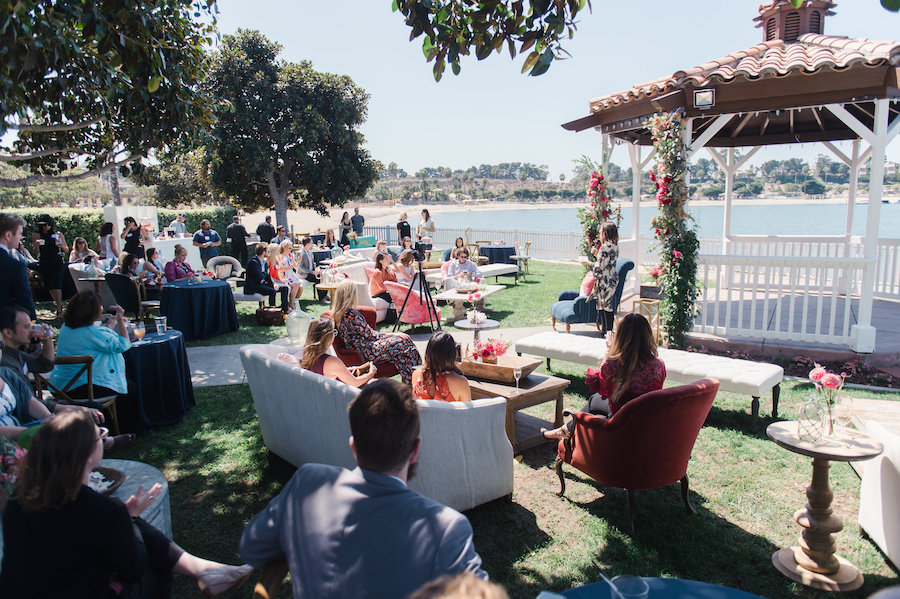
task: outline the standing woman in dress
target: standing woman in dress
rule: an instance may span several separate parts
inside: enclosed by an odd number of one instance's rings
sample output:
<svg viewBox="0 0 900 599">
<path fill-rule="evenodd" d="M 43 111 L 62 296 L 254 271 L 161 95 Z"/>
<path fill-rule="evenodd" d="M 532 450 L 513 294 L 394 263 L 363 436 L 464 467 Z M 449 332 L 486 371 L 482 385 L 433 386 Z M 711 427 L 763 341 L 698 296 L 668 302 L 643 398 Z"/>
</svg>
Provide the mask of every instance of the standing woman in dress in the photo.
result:
<svg viewBox="0 0 900 599">
<path fill-rule="evenodd" d="M 97 252 L 101 260 L 117 259 L 119 254 L 117 247 L 116 239 L 113 234 L 114 226 L 112 222 L 105 222 L 101 227 L 97 241 Z"/>
<path fill-rule="evenodd" d="M 436 229 L 434 222 L 431 218 L 428 209 L 423 209 L 421 213 L 421 219 L 416 228 L 417 236 L 420 241 L 422 237 L 433 235 Z"/>
<path fill-rule="evenodd" d="M 413 371 L 421 363 L 421 357 L 409 336 L 403 333 L 380 333 L 371 329 L 360 311 L 356 309 L 358 302 L 356 284 L 353 280 L 345 279 L 335 288 L 333 318 L 338 327 L 338 333 L 347 347 L 355 350 L 361 354 L 363 359 L 376 365 L 390 363 L 396 367 L 404 384 L 410 385 Z"/>
<path fill-rule="evenodd" d="M 616 264 L 618 257 L 618 233 L 616 225 L 610 222 L 605 222 L 600 229 L 600 245 L 591 250 L 597 261 L 587 264 L 591 266 L 595 281 L 593 289 L 590 297 L 596 297 L 601 315 L 601 334 L 613 331 L 614 323 L 614 316 L 612 302 L 618 283 L 618 274 L 616 268 Z"/>
<path fill-rule="evenodd" d="M 399 215 L 398 220 L 396 227 L 398 232 L 398 244 L 403 242 L 401 241 L 407 237 L 411 237 L 411 227 L 407 219 L 407 213 L 404 212 Z"/>
<path fill-rule="evenodd" d="M 38 229 L 32 236 L 34 254 L 38 255 L 38 269 L 43 278 L 45 287 L 56 305 L 56 319 L 61 318 L 63 312 L 61 288 L 65 265 L 65 255 L 69 250 L 63 234 L 55 229 L 55 222 L 53 218 L 45 214 L 40 217 L 37 223 Z"/>
<path fill-rule="evenodd" d="M 339 227 L 341 232 L 341 240 L 340 242 L 342 247 L 346 246 L 350 244 L 349 234 L 352 229 L 352 223 L 349 216 L 349 213 L 345 211 L 343 214 Z"/>
<path fill-rule="evenodd" d="M 144 228 L 139 226 L 133 217 L 127 216 L 124 220 L 124 228 L 121 237 L 124 241 L 123 251 L 134 255 L 141 259 L 145 258 L 145 252 L 143 244 L 144 240 L 149 240 L 149 236 Z"/>
</svg>

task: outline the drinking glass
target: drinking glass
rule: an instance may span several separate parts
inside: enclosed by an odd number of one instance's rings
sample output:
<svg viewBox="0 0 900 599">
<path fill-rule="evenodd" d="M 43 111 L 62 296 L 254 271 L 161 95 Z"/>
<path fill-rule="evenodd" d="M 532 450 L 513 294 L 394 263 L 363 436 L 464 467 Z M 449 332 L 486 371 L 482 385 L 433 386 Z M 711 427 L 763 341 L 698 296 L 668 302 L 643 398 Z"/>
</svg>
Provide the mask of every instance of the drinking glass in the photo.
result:
<svg viewBox="0 0 900 599">
<path fill-rule="evenodd" d="M 519 388 L 519 381 L 521 377 L 522 373 L 522 369 L 518 367 L 513 369 L 513 374 L 516 384 L 516 389 L 515 394 L 517 395 L 520 393 Z"/>
<path fill-rule="evenodd" d="M 846 394 L 842 394 L 837 399 L 832 409 L 832 412 L 835 422 L 840 428 L 845 429 L 850 428 L 853 414 L 853 404 L 852 399 Z"/>
<path fill-rule="evenodd" d="M 135 337 L 139 340 L 145 336 L 146 331 L 144 323 L 140 321 L 135 324 L 134 333 Z"/>
<path fill-rule="evenodd" d="M 647 599 L 649 592 L 649 586 L 641 577 L 630 575 L 621 575 L 612 578 L 612 585 L 618 595 L 623 599 Z"/>
</svg>

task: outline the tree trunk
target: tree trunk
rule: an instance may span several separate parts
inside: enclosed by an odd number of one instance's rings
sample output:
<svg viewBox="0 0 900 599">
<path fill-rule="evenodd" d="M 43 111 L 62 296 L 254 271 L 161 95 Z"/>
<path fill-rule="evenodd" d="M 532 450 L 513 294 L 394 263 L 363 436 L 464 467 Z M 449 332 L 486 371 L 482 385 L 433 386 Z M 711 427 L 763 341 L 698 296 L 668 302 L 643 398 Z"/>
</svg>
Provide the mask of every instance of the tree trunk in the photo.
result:
<svg viewBox="0 0 900 599">
<path fill-rule="evenodd" d="M 287 193 L 289 185 L 286 176 L 287 169 L 281 169 L 281 187 L 277 184 L 275 176 L 276 169 L 271 165 L 267 176 L 267 180 L 270 194 L 274 204 L 276 219 L 276 226 L 284 226 L 287 233 L 290 229 L 287 222 Z"/>
<path fill-rule="evenodd" d="M 110 189 L 112 196 L 113 202 L 115 206 L 122 206 L 122 201 L 119 189 L 117 173 L 117 168 L 114 168 L 109 171 L 109 179 Z"/>
</svg>

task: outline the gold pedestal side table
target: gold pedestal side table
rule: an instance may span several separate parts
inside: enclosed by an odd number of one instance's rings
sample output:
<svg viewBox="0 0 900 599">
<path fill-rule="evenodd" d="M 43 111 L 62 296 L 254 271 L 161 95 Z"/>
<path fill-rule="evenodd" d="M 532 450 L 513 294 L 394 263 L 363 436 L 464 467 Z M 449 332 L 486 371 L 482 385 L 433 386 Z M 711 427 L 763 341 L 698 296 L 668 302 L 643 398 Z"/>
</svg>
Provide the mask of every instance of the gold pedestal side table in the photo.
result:
<svg viewBox="0 0 900 599">
<path fill-rule="evenodd" d="M 649 322 L 654 335 L 655 340 L 659 345 L 661 329 L 660 320 L 660 316 L 661 300 L 648 298 L 636 298 L 633 304 L 633 313 L 637 313 L 645 317 Z"/>
<path fill-rule="evenodd" d="M 765 432 L 776 444 L 792 452 L 811 457 L 813 469 L 812 481 L 806 492 L 808 503 L 794 514 L 793 518 L 802 529 L 799 545 L 777 551 L 772 556 L 773 565 L 788 578 L 814 588 L 832 591 L 849 591 L 859 588 L 863 583 L 863 576 L 853 564 L 835 553 L 834 534 L 843 530 L 843 521 L 831 511 L 833 495 L 829 485 L 830 461 L 850 462 L 873 458 L 883 452 L 883 445 L 874 438 L 854 430 L 843 430 L 837 435 L 815 443 L 802 440 L 798 437 L 798 423 L 794 421 L 783 421 L 770 424 Z"/>
</svg>

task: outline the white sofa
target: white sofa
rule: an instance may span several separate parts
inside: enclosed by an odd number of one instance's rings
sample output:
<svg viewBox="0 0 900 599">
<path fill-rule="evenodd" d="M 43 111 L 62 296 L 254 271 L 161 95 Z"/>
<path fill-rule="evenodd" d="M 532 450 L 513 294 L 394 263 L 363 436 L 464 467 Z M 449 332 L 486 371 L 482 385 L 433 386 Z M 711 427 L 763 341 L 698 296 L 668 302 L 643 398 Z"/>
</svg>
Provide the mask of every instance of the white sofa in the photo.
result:
<svg viewBox="0 0 900 599">
<path fill-rule="evenodd" d="M 858 520 L 861 527 L 896 567 L 900 567 L 900 437 L 890 432 L 878 423 L 868 421 L 864 423 L 866 433 L 878 439 L 884 446 L 884 452 L 866 463 L 860 490 L 860 506 Z"/>
<path fill-rule="evenodd" d="M 372 298 L 369 291 L 369 281 L 368 276 L 365 270 L 366 267 L 373 268 L 374 262 L 358 262 L 352 264 L 341 266 L 335 269 L 337 272 L 347 274 L 357 285 L 358 305 L 371 307 L 376 310 L 376 322 L 381 322 L 386 318 L 387 312 L 391 304 L 380 298 Z"/>
<path fill-rule="evenodd" d="M 511 274 L 515 275 L 515 280 L 518 284 L 518 279 L 519 267 L 515 264 L 494 263 L 477 267 L 481 273 L 483 278 L 491 277 L 495 277 L 495 282 L 497 282 L 497 277 L 504 275 Z M 443 285 L 444 281 L 444 274 L 442 270 L 438 269 L 434 269 L 426 273 L 426 281 L 437 286 Z"/>
<path fill-rule="evenodd" d="M 681 383 L 689 383 L 700 378 L 714 378 L 720 381 L 720 390 L 749 395 L 752 397 L 751 409 L 754 416 L 759 414 L 759 397 L 772 390 L 772 415 L 776 418 L 781 381 L 784 375 L 783 368 L 778 365 L 664 348 L 659 348 L 658 352 L 666 367 L 667 379 Z M 516 342 L 516 353 L 546 357 L 548 369 L 551 358 L 573 362 L 595 367 L 604 359 L 607 347 L 605 340 L 598 337 L 551 331 L 547 331 L 523 338 Z"/>
<path fill-rule="evenodd" d="M 280 361 L 274 357 L 285 348 L 271 345 L 246 345 L 239 350 L 258 416 L 263 439 L 269 450 L 297 466 L 310 462 L 353 468 L 355 464 L 348 442 L 350 434 L 347 407 L 360 390 Z M 410 488 L 460 511 L 512 494 L 513 489 L 513 451 L 505 431 L 506 405 L 502 397 L 465 402 L 419 401 L 422 446 L 417 474 L 409 483 Z"/>
</svg>

